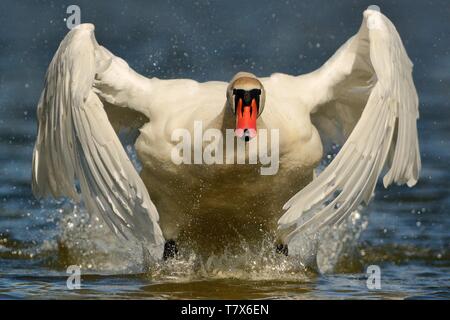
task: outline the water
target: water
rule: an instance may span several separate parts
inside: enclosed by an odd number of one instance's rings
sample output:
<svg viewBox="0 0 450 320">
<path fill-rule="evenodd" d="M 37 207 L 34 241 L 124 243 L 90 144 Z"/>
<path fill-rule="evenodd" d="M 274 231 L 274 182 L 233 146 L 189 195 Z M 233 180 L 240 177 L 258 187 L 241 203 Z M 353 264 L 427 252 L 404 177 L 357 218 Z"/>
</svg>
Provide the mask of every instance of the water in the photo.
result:
<svg viewBox="0 0 450 320">
<path fill-rule="evenodd" d="M 379 1 L 380 7 L 396 24 L 415 67 L 414 75 L 421 102 L 419 128 L 423 167 L 420 180 L 415 188 L 395 187 L 385 190 L 379 185 L 374 199 L 357 228 L 350 225 L 350 235 L 367 223 L 359 238 L 354 237 L 338 250 L 332 245 L 341 242 L 330 240 L 322 246 L 318 259 L 322 273 L 304 269 L 294 258 L 275 254 L 269 239 L 258 246 L 243 243 L 237 252 L 232 250 L 213 256 L 202 256 L 186 249 L 180 258 L 147 269 L 139 245 L 124 245 L 111 236 L 96 218 L 89 219 L 85 212 L 65 201 L 37 202 L 30 193 L 31 155 L 36 132 L 35 109 L 47 65 L 66 31 L 63 21 L 66 5 L 50 1 L 32 1 L 25 3 L 3 0 L 0 6 L 0 22 L 11 27 L 0 31 L 0 298 L 204 298 L 359 299 L 450 298 L 449 174 L 450 154 L 449 142 L 450 44 L 448 32 L 450 7 L 447 1 L 418 2 L 404 1 Z M 200 2 L 193 4 L 179 1 L 129 4 L 121 1 L 96 4 L 80 1 L 82 20 L 96 23 L 97 39 L 141 73 L 164 78 L 188 77 L 203 81 L 213 79 L 228 80 L 236 71 L 246 69 L 263 76 L 276 71 L 298 74 L 316 69 L 360 26 L 362 10 L 371 3 L 364 1 L 316 1 L 313 5 L 296 1 L 272 2 L 258 1 L 258 5 L 239 2 Z M 82 289 L 73 291 L 66 289 L 66 267 L 73 263 L 82 265 L 83 276 Z M 372 264 L 381 266 L 382 290 L 367 290 L 365 269 Z"/>
</svg>

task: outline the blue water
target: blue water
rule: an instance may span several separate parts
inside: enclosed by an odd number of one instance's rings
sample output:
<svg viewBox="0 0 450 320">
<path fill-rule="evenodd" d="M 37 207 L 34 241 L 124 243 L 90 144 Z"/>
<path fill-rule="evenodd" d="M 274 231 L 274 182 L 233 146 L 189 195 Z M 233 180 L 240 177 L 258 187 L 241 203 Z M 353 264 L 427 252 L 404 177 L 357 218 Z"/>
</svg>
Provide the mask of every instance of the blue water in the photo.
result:
<svg viewBox="0 0 450 320">
<path fill-rule="evenodd" d="M 343 299 L 410 298 L 433 299 L 450 297 L 450 216 L 449 212 L 450 118 L 450 48 L 449 29 L 450 5 L 448 1 L 381 1 L 377 3 L 397 26 L 414 66 L 414 77 L 420 99 L 419 133 L 423 168 L 419 182 L 415 188 L 395 187 L 385 190 L 379 184 L 375 199 L 364 213 L 368 218 L 368 225 L 356 242 L 352 253 L 343 256 L 330 273 L 298 272 L 284 257 L 266 257 L 251 251 L 244 257 L 225 256 L 211 258 L 204 269 L 196 267 L 195 257 L 189 256 L 151 272 L 134 271 L 118 264 L 114 257 L 120 249 L 107 245 L 93 235 L 89 221 L 84 221 L 70 203 L 63 201 L 38 202 L 32 197 L 30 185 L 32 150 L 36 133 L 35 110 L 47 66 L 67 30 L 64 21 L 67 4 L 57 1 L 7 1 L 0 2 L 0 20 L 3 26 L 0 30 L 0 298 L 242 298 Z M 229 80 L 238 70 L 249 70 L 262 77 L 276 71 L 299 75 L 318 67 L 350 36 L 359 28 L 362 12 L 371 2 L 351 1 L 249 1 L 201 1 L 189 3 L 185 1 L 137 1 L 132 4 L 125 1 L 77 1 L 81 9 L 82 21 L 95 23 L 97 40 L 142 74 L 164 78 L 192 78 L 198 80 Z M 89 272 L 84 276 L 82 290 L 67 290 L 65 268 L 72 263 L 82 264 Z M 382 289 L 367 290 L 365 269 L 372 264 L 380 265 L 382 273 Z M 75 232 L 69 227 L 72 220 L 76 222 Z"/>
</svg>

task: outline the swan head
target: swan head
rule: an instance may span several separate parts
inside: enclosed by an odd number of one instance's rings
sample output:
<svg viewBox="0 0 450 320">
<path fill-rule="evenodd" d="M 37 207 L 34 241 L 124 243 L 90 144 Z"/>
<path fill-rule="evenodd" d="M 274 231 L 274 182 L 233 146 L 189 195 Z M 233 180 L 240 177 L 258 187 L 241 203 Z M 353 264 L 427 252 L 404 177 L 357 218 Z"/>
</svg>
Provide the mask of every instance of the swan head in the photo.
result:
<svg viewBox="0 0 450 320">
<path fill-rule="evenodd" d="M 255 75 L 245 72 L 240 72 L 234 76 L 227 89 L 227 104 L 231 109 L 236 119 L 236 123 L 235 132 L 236 136 L 245 140 L 248 141 L 256 136 L 257 132 L 257 119 L 263 111 L 265 102 L 265 91 L 262 84 Z"/>
</svg>

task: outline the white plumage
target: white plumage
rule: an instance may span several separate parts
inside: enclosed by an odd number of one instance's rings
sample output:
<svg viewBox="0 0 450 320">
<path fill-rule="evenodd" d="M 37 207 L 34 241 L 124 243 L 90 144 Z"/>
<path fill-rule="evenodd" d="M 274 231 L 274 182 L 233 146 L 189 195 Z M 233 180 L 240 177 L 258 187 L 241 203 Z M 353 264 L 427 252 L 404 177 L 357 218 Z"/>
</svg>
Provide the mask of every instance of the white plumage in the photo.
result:
<svg viewBox="0 0 450 320">
<path fill-rule="evenodd" d="M 280 130 L 280 169 L 276 176 L 261 177 L 251 166 L 233 165 L 176 165 L 170 161 L 170 154 L 175 142 L 171 141 L 171 132 L 177 128 L 186 128 L 192 132 L 194 120 L 201 120 L 206 128 L 233 129 L 234 119 L 226 100 L 227 83 L 218 81 L 202 83 L 186 79 L 164 80 L 143 77 L 129 68 L 125 62 L 95 42 L 93 24 L 83 24 L 71 31 L 62 42 L 49 67 L 38 109 L 39 131 L 33 156 L 33 191 L 36 196 L 67 196 L 78 202 L 83 199 L 89 212 L 101 215 L 114 232 L 127 236 L 131 233 L 147 244 L 155 256 L 161 256 L 165 239 L 175 239 L 185 230 L 202 223 L 207 226 L 199 232 L 220 231 L 225 220 L 252 235 L 252 227 L 273 231 L 278 227 L 280 240 L 285 243 L 307 226 L 317 227 L 341 222 L 360 205 L 369 202 L 383 168 L 389 168 L 383 179 L 385 188 L 392 183 L 416 185 L 420 170 L 420 158 L 417 134 L 418 100 L 412 77 L 412 64 L 392 23 L 374 7 L 365 11 L 362 25 L 358 33 L 350 39 L 317 71 L 301 76 L 278 74 L 259 79 L 265 90 L 265 108 L 258 120 L 258 128 Z M 126 123 L 131 109 L 149 120 L 141 129 L 135 148 L 144 169 L 139 176 L 126 154 L 113 128 Z M 313 182 L 313 172 L 323 154 L 321 138 L 344 143 L 337 156 Z"/>
<path fill-rule="evenodd" d="M 337 156 L 316 179 L 287 202 L 284 207 L 287 211 L 279 221 L 280 228 L 287 228 L 293 224 L 297 226 L 294 233 L 311 223 L 317 222 L 322 225 L 332 222 L 340 222 L 363 202 L 367 204 L 372 196 L 378 178 L 386 162 L 389 169 L 383 180 L 385 188 L 394 182 L 412 187 L 416 184 L 421 166 L 416 125 L 418 117 L 418 100 L 412 77 L 412 64 L 407 55 L 397 31 L 390 21 L 377 11 L 367 10 L 364 14 L 364 21 L 358 34 L 349 40 L 316 74 L 321 84 L 317 88 L 325 87 L 332 92 L 333 97 L 325 108 L 334 108 L 333 116 L 342 117 L 353 110 L 364 106 L 361 117 Z M 358 105 L 358 96 L 370 95 L 365 105 Z"/>
</svg>

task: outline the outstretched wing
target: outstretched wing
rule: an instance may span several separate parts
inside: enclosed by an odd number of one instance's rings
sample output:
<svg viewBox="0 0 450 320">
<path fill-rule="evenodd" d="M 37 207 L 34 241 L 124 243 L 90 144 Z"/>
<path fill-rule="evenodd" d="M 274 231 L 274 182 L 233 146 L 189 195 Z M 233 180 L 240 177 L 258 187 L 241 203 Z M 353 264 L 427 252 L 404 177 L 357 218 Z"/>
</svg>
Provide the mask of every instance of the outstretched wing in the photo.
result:
<svg viewBox="0 0 450 320">
<path fill-rule="evenodd" d="M 316 125 L 334 138 L 339 138 L 337 132 L 348 138 L 335 158 L 316 179 L 290 199 L 283 208 L 288 210 L 279 220 L 279 228 L 289 230 L 290 238 L 308 225 L 314 228 L 341 222 L 361 204 L 367 204 L 371 198 L 378 178 L 386 164 L 388 170 L 383 179 L 385 188 L 394 182 L 412 187 L 417 182 L 421 166 L 416 123 L 418 116 L 418 99 L 412 77 L 412 64 L 408 57 L 399 35 L 394 26 L 376 7 L 370 7 L 364 13 L 363 23 L 358 33 L 344 44 L 327 63 L 311 75 L 314 82 L 318 84 L 317 93 L 323 95 L 317 99 L 325 102 L 311 110 L 311 116 Z"/>
<path fill-rule="evenodd" d="M 83 200 L 88 210 L 101 215 L 113 231 L 126 237 L 130 232 L 140 240 L 146 240 L 158 256 L 162 255 L 164 240 L 158 221 L 158 213 L 148 194 L 147 189 L 130 161 L 109 121 L 98 93 L 110 98 L 108 102 L 120 107 L 130 107 L 124 102 L 136 100 L 138 95 L 137 74 L 122 60 L 114 56 L 104 48 L 98 45 L 94 37 L 94 26 L 90 24 L 83 24 L 70 31 L 60 45 L 48 69 L 44 88 L 38 106 L 39 129 L 33 155 L 33 171 L 32 188 L 36 197 L 50 196 L 57 197 L 67 196 L 78 202 Z M 112 73 L 107 81 L 102 82 L 102 78 Z"/>
</svg>

